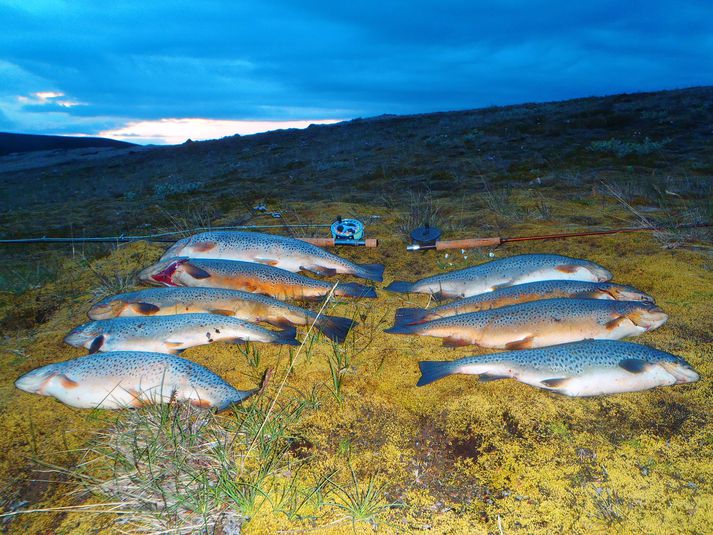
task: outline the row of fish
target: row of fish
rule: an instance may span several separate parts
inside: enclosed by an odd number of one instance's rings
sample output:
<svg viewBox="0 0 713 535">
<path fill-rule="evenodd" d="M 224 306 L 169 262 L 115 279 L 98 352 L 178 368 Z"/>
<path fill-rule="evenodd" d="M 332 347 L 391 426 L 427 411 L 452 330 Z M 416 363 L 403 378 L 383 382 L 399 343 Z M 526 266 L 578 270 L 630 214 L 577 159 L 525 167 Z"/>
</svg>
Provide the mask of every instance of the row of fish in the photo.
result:
<svg viewBox="0 0 713 535">
<path fill-rule="evenodd" d="M 277 236 L 243 232 L 207 232 L 178 241 L 155 265 L 141 272 L 140 280 L 163 287 L 116 295 L 95 304 L 88 313 L 92 321 L 73 330 L 64 341 L 96 354 L 38 368 L 15 382 L 22 390 L 53 396 L 72 406 L 115 408 L 176 399 L 221 409 L 247 398 L 253 391 L 238 391 L 208 369 L 174 355 L 187 348 L 219 341 L 237 343 L 248 341 L 297 345 L 295 326 L 315 325 L 327 338 L 340 343 L 355 324 L 351 319 L 318 314 L 278 299 L 318 299 L 333 290 L 330 283 L 296 274 L 302 270 L 321 275 L 348 274 L 381 282 L 384 266 L 355 264 L 302 241 Z M 454 373 L 478 374 L 483 381 L 510 377 L 531 385 L 569 395 L 581 396 L 630 391 L 697 380 L 698 374 L 682 359 L 650 348 L 613 340 L 655 329 L 666 321 L 667 315 L 654 304 L 653 298 L 633 288 L 609 282 L 612 273 L 592 262 L 559 255 L 518 255 L 414 282 L 393 281 L 387 291 L 428 293 L 439 299 L 456 298 L 460 300 L 431 309 L 399 308 L 391 333 L 442 337 L 446 346 L 477 344 L 486 347 L 519 350 L 446 362 L 419 362 L 422 373 L 419 387 Z M 339 283 L 334 294 L 357 297 L 377 297 L 373 288 L 354 283 Z M 263 328 L 256 323 L 266 323 L 281 330 Z"/>
<path fill-rule="evenodd" d="M 541 388 L 572 396 L 584 396 L 644 390 L 652 387 L 697 381 L 698 375 L 685 360 L 653 348 L 617 341 L 622 338 L 638 335 L 661 326 L 669 318 L 654 302 L 652 297 L 634 288 L 609 282 L 612 276 L 608 270 L 589 261 L 561 256 L 540 254 L 515 256 L 413 282 L 396 281 L 386 288 L 391 291 L 426 293 L 438 298 L 463 298 L 431 309 L 403 308 L 396 310 L 395 325 L 385 331 L 394 334 L 412 334 L 442 338 L 446 347 L 477 345 L 488 348 L 519 350 L 446 362 L 423 361 L 419 363 L 422 374 L 417 386 L 423 386 L 445 376 L 458 373 L 479 375 L 482 381 L 510 378 Z"/>
<path fill-rule="evenodd" d="M 117 408 L 178 399 L 188 400 L 197 405 L 222 409 L 247 397 L 253 392 L 237 390 L 206 368 L 174 355 L 188 348 L 220 341 L 231 343 L 256 342 L 297 345 L 295 326 L 313 325 L 331 340 L 342 343 L 355 322 L 349 318 L 321 315 L 276 298 L 318 299 L 331 292 L 332 284 L 293 273 L 302 270 L 324 275 L 343 273 L 380 281 L 383 277 L 383 265 L 358 265 L 304 242 L 274 235 L 240 232 L 208 232 L 181 240 L 169 249 L 157 264 L 140 273 L 141 281 L 166 286 L 111 296 L 94 305 L 88 314 L 92 321 L 73 329 L 65 338 L 65 343 L 90 350 L 90 355 L 36 369 L 17 380 L 16 386 L 22 390 L 52 396 L 74 407 Z M 375 297 L 375 289 L 354 283 L 340 283 L 333 292 L 338 296 Z M 257 322 L 279 327 L 275 330 L 260 327 Z"/>
</svg>

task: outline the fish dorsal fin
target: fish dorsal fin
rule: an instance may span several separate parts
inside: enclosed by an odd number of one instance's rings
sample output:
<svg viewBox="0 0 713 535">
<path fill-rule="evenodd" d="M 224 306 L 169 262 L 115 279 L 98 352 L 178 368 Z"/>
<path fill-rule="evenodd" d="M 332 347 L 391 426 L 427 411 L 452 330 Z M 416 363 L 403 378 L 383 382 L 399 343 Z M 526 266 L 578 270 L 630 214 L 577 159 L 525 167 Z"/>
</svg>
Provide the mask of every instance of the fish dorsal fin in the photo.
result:
<svg viewBox="0 0 713 535">
<path fill-rule="evenodd" d="M 215 241 L 206 241 L 200 242 L 190 246 L 197 252 L 206 252 L 211 250 L 215 248 L 217 244 Z"/>
<path fill-rule="evenodd" d="M 508 378 L 508 376 L 488 373 L 484 373 L 479 375 L 479 382 L 489 382 Z"/>
<path fill-rule="evenodd" d="M 543 380 L 540 382 L 545 386 L 551 388 L 560 388 L 566 385 L 570 378 L 553 378 L 549 379 Z"/>
<path fill-rule="evenodd" d="M 619 362 L 619 366 L 628 372 L 636 374 L 644 372 L 649 366 L 649 363 L 642 360 L 633 358 L 624 359 Z"/>
<path fill-rule="evenodd" d="M 181 268 L 192 277 L 196 279 L 205 279 L 211 277 L 210 273 L 209 273 L 202 269 L 194 265 L 189 262 L 185 262 L 181 264 Z"/>
<path fill-rule="evenodd" d="M 264 257 L 255 257 L 254 260 L 257 264 L 258 263 L 271 266 L 276 266 L 280 263 L 279 262 L 278 260 Z"/>
<path fill-rule="evenodd" d="M 137 313 L 143 315 L 151 315 L 156 314 L 161 308 L 157 306 L 150 303 L 142 302 L 136 302 L 138 303 L 133 303 L 129 306 Z"/>
<path fill-rule="evenodd" d="M 473 345 L 470 340 L 463 339 L 456 336 L 450 336 L 443 339 L 442 345 L 445 347 L 460 347 L 464 346 Z"/>
<path fill-rule="evenodd" d="M 105 340 L 105 336 L 103 335 L 99 335 L 101 336 L 98 336 L 94 339 L 89 347 L 89 354 L 93 354 L 98 352 L 101 348 L 103 345 Z"/>
<path fill-rule="evenodd" d="M 534 336 L 530 335 L 520 340 L 510 342 L 505 345 L 505 349 L 512 350 L 531 348 L 533 344 L 534 340 Z"/>
<path fill-rule="evenodd" d="M 336 269 L 317 265 L 310 265 L 306 266 L 300 266 L 301 270 L 309 271 L 322 276 L 331 276 L 336 275 L 337 272 Z"/>
<path fill-rule="evenodd" d="M 560 265 L 555 267 L 555 269 L 563 273 L 571 274 L 576 272 L 577 271 L 579 266 L 575 265 L 563 264 L 565 265 Z"/>
</svg>

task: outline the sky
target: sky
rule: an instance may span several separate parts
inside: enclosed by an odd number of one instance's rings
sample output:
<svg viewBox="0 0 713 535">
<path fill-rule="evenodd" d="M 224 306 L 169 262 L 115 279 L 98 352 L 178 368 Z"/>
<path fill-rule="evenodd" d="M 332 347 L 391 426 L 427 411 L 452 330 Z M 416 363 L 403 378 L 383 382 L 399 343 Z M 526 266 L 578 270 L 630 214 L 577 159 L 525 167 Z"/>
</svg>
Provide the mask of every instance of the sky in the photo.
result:
<svg viewBox="0 0 713 535">
<path fill-rule="evenodd" d="M 97 135 L 141 143 L 172 143 L 323 123 L 384 114 L 410 114 L 713 84 L 713 2 L 709 0 L 646 1 L 632 0 L 527 1 L 505 0 L 408 0 L 314 1 L 118 0 L 112 3 L 87 0 L 0 0 L 0 131 L 44 134 Z"/>
</svg>

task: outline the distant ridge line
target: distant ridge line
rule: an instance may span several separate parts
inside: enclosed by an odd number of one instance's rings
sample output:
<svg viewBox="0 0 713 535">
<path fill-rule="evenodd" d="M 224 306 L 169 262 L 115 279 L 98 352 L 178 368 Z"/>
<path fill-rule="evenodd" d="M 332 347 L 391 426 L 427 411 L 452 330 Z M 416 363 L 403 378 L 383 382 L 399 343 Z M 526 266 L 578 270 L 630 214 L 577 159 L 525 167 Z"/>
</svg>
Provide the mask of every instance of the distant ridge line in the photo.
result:
<svg viewBox="0 0 713 535">
<path fill-rule="evenodd" d="M 137 145 L 132 143 L 105 138 L 97 137 L 82 137 L 47 135 L 24 134 L 0 132 L 0 156 L 16 153 L 22 153 L 51 150 L 66 150 L 84 148 L 128 148 Z"/>
</svg>

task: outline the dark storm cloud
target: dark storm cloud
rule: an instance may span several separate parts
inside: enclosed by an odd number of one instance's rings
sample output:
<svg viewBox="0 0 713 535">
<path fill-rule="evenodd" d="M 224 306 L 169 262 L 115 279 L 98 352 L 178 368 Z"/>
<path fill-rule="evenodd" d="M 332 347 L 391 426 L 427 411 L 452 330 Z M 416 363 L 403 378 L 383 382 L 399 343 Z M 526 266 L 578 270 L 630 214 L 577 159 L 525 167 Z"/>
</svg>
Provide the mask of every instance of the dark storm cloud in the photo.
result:
<svg viewBox="0 0 713 535">
<path fill-rule="evenodd" d="M 9 122 L 75 132 L 122 124 L 130 120 L 187 117 L 238 119 L 346 118 L 384 113 L 410 113 L 621 92 L 709 84 L 713 82 L 713 9 L 707 1 L 591 2 L 478 2 L 472 1 L 410 2 L 280 2 L 152 2 L 125 1 L 109 8 L 106 3 L 42 2 L 4 2 L 0 8 L 0 107 Z M 16 98 L 49 91 L 63 93 L 67 106 L 56 100 L 19 102 Z M 39 120 L 45 112 L 49 123 Z"/>
</svg>

